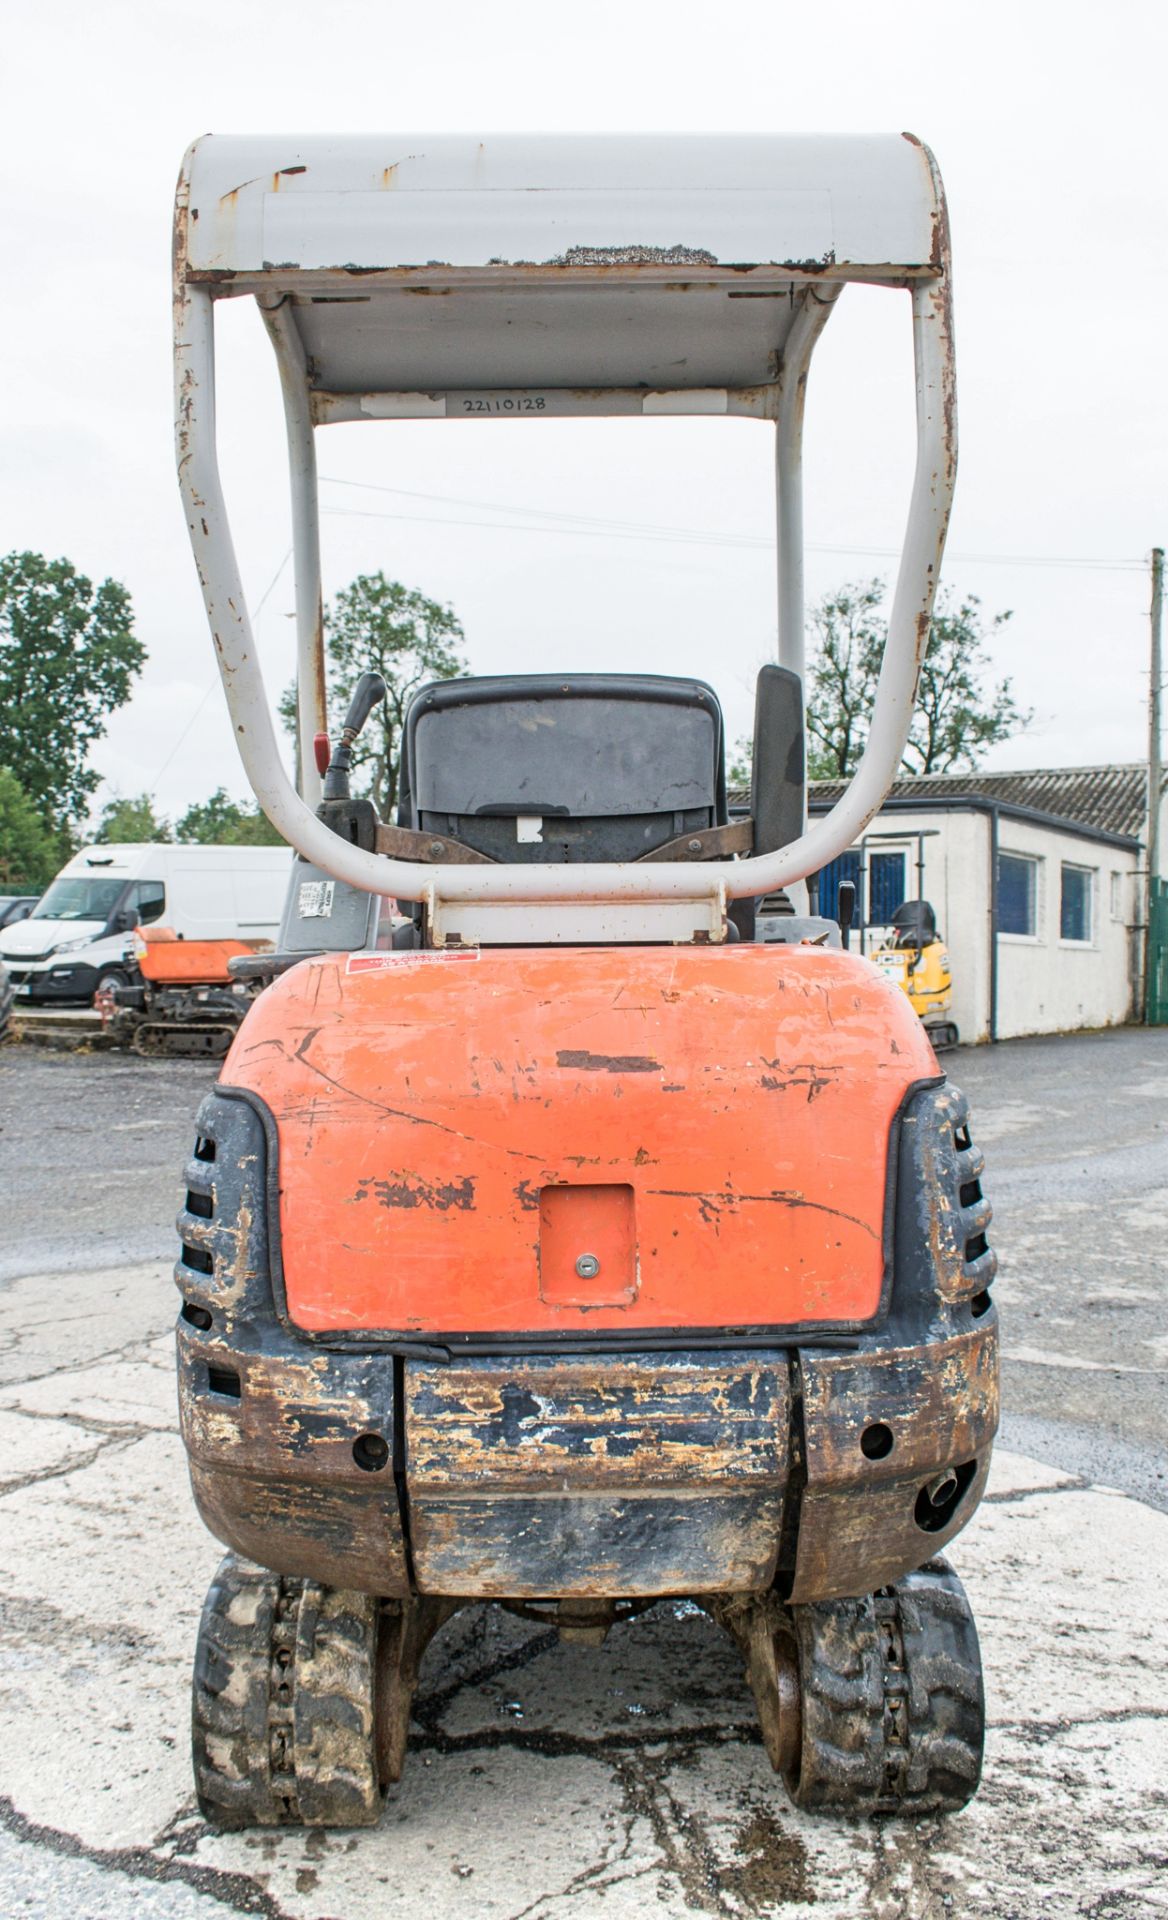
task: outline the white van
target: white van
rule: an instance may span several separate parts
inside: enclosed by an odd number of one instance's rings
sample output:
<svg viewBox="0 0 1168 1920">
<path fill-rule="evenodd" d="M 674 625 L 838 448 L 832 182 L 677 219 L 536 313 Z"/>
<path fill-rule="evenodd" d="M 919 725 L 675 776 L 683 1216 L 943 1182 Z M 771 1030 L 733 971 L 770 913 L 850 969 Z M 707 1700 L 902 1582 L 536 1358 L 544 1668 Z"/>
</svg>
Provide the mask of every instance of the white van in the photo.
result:
<svg viewBox="0 0 1168 1920">
<path fill-rule="evenodd" d="M 89 1003 L 99 986 L 125 983 L 127 934 L 136 925 L 163 924 L 184 938 L 273 940 L 278 932 L 291 870 L 291 851 L 288 847 L 136 844 L 85 846 L 68 862 L 26 919 L 0 930 L 0 962 L 7 966 L 18 1001 Z"/>
</svg>

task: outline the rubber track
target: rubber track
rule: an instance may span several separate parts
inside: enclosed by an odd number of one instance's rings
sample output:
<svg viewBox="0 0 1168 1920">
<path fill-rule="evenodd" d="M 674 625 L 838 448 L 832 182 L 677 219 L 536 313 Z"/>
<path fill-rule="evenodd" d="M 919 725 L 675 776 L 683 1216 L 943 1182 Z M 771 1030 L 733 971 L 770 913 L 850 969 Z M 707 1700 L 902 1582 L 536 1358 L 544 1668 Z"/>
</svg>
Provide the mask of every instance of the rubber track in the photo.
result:
<svg viewBox="0 0 1168 1920">
<path fill-rule="evenodd" d="M 196 1649 L 192 1694 L 192 1754 L 199 1809 L 216 1826 L 229 1829 L 290 1824 L 348 1826 L 375 1824 L 382 1805 L 375 1762 L 373 1680 L 377 1617 L 375 1600 L 276 1575 L 229 1554 L 219 1567 L 205 1602 Z"/>
<path fill-rule="evenodd" d="M 802 1683 L 802 1748 L 798 1769 L 785 1780 L 793 1801 L 801 1808 L 851 1814 L 896 1813 L 910 1815 L 957 1810 L 968 1803 L 980 1781 L 985 1723 L 983 1682 L 976 1630 L 961 1583 L 945 1561 L 938 1559 L 876 1595 L 791 1608 Z"/>
<path fill-rule="evenodd" d="M 273 1642 L 281 1600 L 281 1581 L 229 1554 L 220 1565 L 208 1593 L 197 1639 L 192 1688 L 192 1756 L 200 1812 L 219 1827 L 232 1828 L 285 1823 L 296 1818 L 295 1799 L 290 1800 L 284 1782 L 272 1778 L 269 1697 Z"/>
</svg>

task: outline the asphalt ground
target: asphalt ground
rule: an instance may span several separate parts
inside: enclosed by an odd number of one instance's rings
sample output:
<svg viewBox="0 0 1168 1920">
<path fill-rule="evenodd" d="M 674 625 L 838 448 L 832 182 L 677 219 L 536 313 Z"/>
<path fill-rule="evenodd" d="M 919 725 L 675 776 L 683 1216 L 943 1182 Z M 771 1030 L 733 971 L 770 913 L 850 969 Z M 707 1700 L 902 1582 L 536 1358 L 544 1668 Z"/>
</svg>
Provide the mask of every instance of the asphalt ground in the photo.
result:
<svg viewBox="0 0 1168 1920">
<path fill-rule="evenodd" d="M 213 1064 L 193 1061 L 146 1061 L 129 1054 L 97 1051 L 59 1052 L 26 1043 L 0 1049 L 0 1283 L 31 1272 L 105 1269 L 146 1259 L 173 1257 L 181 1172 L 192 1147 L 194 1118 L 202 1094 L 216 1079 Z"/>
<path fill-rule="evenodd" d="M 986 1187 L 996 1212 L 991 1235 L 1002 1265 L 993 1291 L 1001 1314 L 1003 1363 L 1003 1443 L 1085 1477 L 1100 1479 L 1168 1512 L 1168 1029 L 1124 1029 L 960 1050 L 944 1057 L 948 1072 L 970 1097 L 974 1135 L 987 1157 Z"/>
<path fill-rule="evenodd" d="M 972 1099 L 974 1134 L 987 1153 L 1004 1340 L 1004 1427 L 989 1498 L 951 1553 L 970 1590 L 983 1638 L 991 1720 L 984 1786 L 969 1812 L 944 1822 L 812 1822 L 791 1811 L 762 1757 L 736 1651 L 695 1609 L 662 1604 L 591 1653 L 489 1608 L 467 1608 L 436 1639 L 425 1662 L 406 1774 L 375 1833 L 214 1835 L 198 1817 L 190 1790 L 185 1728 L 187 1673 L 201 1599 L 220 1553 L 192 1513 L 175 1425 L 171 1351 L 173 1218 L 207 1066 L 8 1047 L 0 1068 L 0 1914 L 94 1920 L 257 1913 L 282 1920 L 385 1920 L 427 1904 L 436 1916 L 539 1920 L 664 1912 L 791 1916 L 790 1920 L 1026 1920 L 1048 1915 L 1120 1920 L 1168 1913 L 1168 1630 L 1161 1596 L 1168 1573 L 1168 1241 L 1168 1033 L 1128 1030 L 956 1052 L 945 1065 Z"/>
</svg>

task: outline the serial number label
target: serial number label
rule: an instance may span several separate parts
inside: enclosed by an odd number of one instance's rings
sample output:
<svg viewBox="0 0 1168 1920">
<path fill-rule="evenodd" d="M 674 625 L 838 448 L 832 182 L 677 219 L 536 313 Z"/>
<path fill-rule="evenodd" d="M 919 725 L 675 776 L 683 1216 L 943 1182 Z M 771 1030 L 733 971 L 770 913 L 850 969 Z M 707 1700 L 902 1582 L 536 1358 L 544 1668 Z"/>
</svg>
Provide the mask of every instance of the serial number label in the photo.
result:
<svg viewBox="0 0 1168 1920">
<path fill-rule="evenodd" d="M 492 392 L 452 395 L 453 411 L 460 415 L 536 414 L 550 411 L 548 396 L 544 394 Z"/>
<path fill-rule="evenodd" d="M 302 882 L 299 887 L 298 902 L 298 910 L 301 918 L 332 917 L 335 889 L 335 881 Z"/>
</svg>

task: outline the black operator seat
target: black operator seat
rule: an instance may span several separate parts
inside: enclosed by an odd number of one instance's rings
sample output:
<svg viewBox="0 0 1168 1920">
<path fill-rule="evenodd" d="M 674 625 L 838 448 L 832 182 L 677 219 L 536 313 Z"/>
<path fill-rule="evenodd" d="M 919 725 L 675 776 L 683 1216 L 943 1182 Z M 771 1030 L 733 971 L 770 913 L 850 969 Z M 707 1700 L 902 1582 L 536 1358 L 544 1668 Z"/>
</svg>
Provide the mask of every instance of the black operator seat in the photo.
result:
<svg viewBox="0 0 1168 1920">
<path fill-rule="evenodd" d="M 715 693 L 702 681 L 652 675 L 541 674 L 476 677 L 434 682 L 418 690 L 407 709 L 398 826 L 453 839 L 496 862 L 634 861 L 678 838 L 727 823 L 722 713 Z"/>
<path fill-rule="evenodd" d="M 894 930 L 894 946 L 898 948 L 924 948 L 937 942 L 936 916 L 932 905 L 926 900 L 911 900 L 901 904 L 892 914 L 891 925 Z"/>
</svg>

